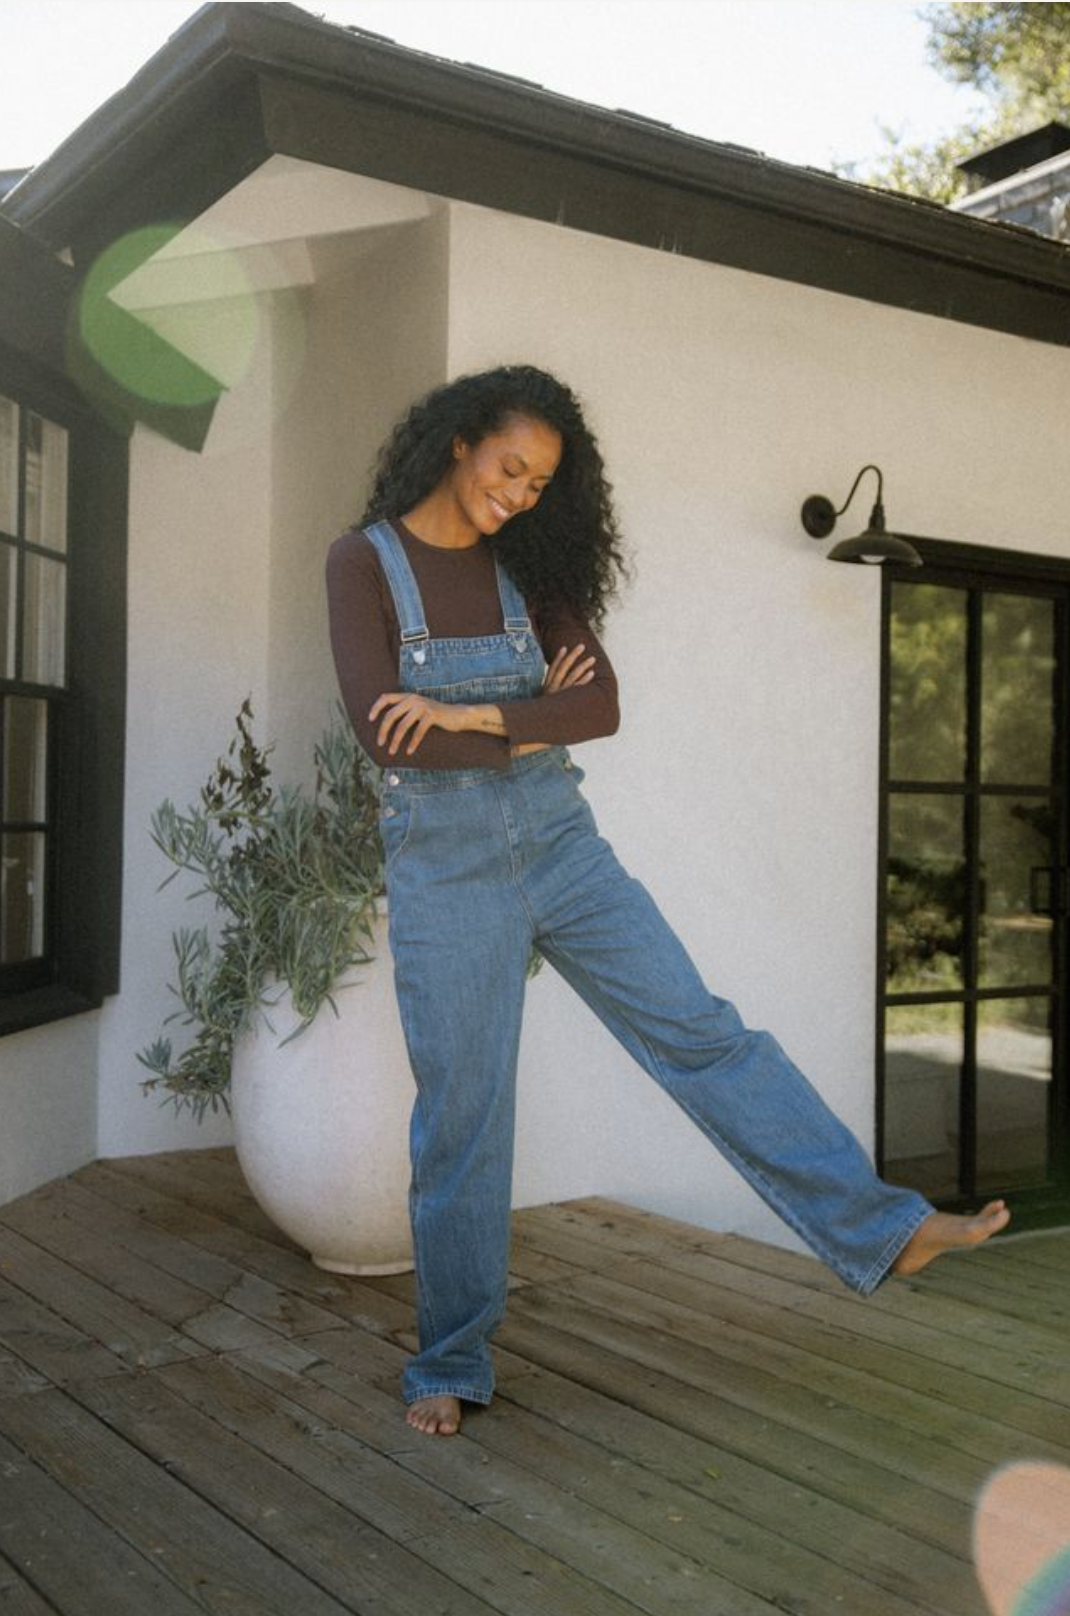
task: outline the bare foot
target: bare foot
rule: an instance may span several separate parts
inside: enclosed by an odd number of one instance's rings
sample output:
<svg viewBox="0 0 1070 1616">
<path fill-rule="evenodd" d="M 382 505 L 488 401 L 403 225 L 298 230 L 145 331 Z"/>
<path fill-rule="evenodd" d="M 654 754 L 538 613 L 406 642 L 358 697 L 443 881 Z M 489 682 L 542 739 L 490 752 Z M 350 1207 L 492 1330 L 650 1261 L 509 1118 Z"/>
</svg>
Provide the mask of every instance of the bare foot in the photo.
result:
<svg viewBox="0 0 1070 1616">
<path fill-rule="evenodd" d="M 892 1272 L 903 1277 L 918 1272 L 935 1258 L 950 1250 L 980 1244 L 1008 1225 L 1011 1214 L 1001 1199 L 987 1204 L 978 1214 L 967 1216 L 939 1213 L 932 1213 L 913 1235 L 892 1265 Z"/>
<path fill-rule="evenodd" d="M 406 1416 L 406 1422 L 415 1429 L 430 1435 L 451 1436 L 459 1432 L 461 1421 L 461 1409 L 459 1400 L 451 1396 L 436 1396 L 418 1400 L 409 1405 Z"/>
</svg>

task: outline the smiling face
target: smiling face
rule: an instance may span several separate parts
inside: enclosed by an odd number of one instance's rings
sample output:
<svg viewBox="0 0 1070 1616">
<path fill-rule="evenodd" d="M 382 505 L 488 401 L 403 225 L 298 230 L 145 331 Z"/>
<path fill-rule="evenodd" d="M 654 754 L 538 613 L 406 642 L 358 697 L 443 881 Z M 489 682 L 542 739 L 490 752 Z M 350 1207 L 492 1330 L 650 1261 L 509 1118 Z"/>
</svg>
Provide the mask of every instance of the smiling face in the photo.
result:
<svg viewBox="0 0 1070 1616">
<path fill-rule="evenodd" d="M 544 422 L 527 416 L 511 416 L 494 432 L 472 445 L 459 438 L 454 443 L 454 464 L 444 482 L 464 521 L 482 535 L 495 534 L 510 518 L 535 506 L 560 463 L 563 445 L 560 433 Z"/>
</svg>

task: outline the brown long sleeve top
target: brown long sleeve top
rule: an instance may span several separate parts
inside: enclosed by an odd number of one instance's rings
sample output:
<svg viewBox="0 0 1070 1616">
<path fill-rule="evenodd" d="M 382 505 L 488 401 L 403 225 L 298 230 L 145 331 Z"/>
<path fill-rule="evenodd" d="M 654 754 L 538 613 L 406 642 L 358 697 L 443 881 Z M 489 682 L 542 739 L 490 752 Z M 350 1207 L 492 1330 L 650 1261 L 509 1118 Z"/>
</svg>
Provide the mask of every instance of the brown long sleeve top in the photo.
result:
<svg viewBox="0 0 1070 1616">
<path fill-rule="evenodd" d="M 399 762 L 420 768 L 509 767 L 511 747 L 534 742 L 569 745 L 615 732 L 619 722 L 617 682 L 608 658 L 590 625 L 563 605 L 531 618 L 548 663 L 559 649 L 583 645 L 595 657 L 594 678 L 587 684 L 525 700 L 499 703 L 506 730 L 505 738 L 472 731 L 453 733 L 431 728 L 415 754 L 391 756 L 376 742 L 377 724 L 369 723 L 368 712 L 379 695 L 398 689 L 400 630 L 393 598 L 374 545 L 357 529 L 344 532 L 330 547 L 327 560 L 327 586 L 331 643 L 344 705 L 362 749 L 380 766 Z M 492 550 L 482 543 L 460 550 L 426 544 L 397 521 L 393 523 L 415 574 L 432 638 L 487 636 L 504 631 Z"/>
</svg>

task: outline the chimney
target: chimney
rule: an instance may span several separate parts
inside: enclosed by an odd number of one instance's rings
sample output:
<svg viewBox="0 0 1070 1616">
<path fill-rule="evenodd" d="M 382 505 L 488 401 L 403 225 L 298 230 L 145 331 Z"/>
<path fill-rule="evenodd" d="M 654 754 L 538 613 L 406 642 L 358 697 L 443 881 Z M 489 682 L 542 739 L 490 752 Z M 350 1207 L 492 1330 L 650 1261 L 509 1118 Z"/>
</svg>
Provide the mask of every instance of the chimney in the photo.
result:
<svg viewBox="0 0 1070 1616">
<path fill-rule="evenodd" d="M 951 204 L 953 210 L 998 222 L 1015 224 L 1062 241 L 1070 241 L 1070 125 L 1054 121 L 975 155 L 956 165 L 967 178 L 968 194 Z"/>
</svg>

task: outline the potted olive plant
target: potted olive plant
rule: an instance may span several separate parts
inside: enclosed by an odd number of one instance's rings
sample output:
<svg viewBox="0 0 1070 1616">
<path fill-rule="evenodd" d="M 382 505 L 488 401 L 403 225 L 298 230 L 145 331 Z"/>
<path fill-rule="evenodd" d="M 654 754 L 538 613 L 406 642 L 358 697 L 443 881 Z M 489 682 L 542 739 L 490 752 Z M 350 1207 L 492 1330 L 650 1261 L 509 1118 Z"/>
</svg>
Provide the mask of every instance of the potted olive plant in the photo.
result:
<svg viewBox="0 0 1070 1616">
<path fill-rule="evenodd" d="M 383 856 L 378 830 L 378 772 L 361 753 L 342 714 L 314 748 L 314 788 L 274 786 L 267 755 L 253 740 L 251 703 L 245 701 L 237 718 L 237 732 L 202 789 L 199 803 L 182 812 L 167 800 L 152 817 L 152 839 L 175 868 L 164 885 L 184 871 L 199 882 L 191 896 L 212 899 L 216 924 L 180 929 L 174 934 L 180 1019 L 194 1034 L 178 1054 L 163 1033 L 137 1057 L 152 1074 L 142 1086 L 199 1118 L 222 1107 L 233 1113 L 237 1157 L 262 1208 L 323 1267 L 342 1272 L 398 1272 L 412 1266 L 407 1213 L 407 1120 L 413 1093 L 383 943 Z"/>
</svg>

